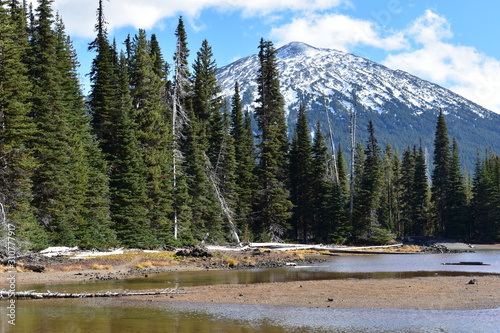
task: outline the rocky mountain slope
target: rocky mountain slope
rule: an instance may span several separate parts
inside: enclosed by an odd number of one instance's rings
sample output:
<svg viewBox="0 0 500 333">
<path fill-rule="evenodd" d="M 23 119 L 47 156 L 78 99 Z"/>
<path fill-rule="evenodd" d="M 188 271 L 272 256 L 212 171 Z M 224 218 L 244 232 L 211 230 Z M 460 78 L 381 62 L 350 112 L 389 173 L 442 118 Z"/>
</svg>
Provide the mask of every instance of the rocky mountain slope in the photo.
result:
<svg viewBox="0 0 500 333">
<path fill-rule="evenodd" d="M 418 145 L 420 140 L 432 157 L 434 133 L 437 114 L 441 108 L 445 112 L 450 136 L 457 138 L 463 163 L 471 172 L 473 167 L 477 151 L 491 147 L 498 153 L 500 149 L 500 115 L 492 112 L 442 87 L 399 70 L 393 70 L 372 61 L 347 53 L 329 49 L 316 48 L 300 42 L 293 42 L 278 49 L 277 55 L 280 72 L 281 91 L 285 99 L 289 127 L 293 128 L 300 103 L 305 103 L 308 108 L 311 128 L 320 120 L 323 132 L 328 135 L 327 112 L 330 118 L 335 144 L 340 143 L 347 153 L 349 139 L 349 112 L 354 109 L 357 116 L 357 132 L 358 141 L 365 142 L 367 122 L 371 119 L 374 123 L 377 137 L 382 147 L 389 141 L 392 146 L 401 150 L 408 146 Z M 234 92 L 234 83 L 238 80 L 244 105 L 252 111 L 255 106 L 257 92 L 256 76 L 259 65 L 257 54 L 239 60 L 219 69 L 218 78 L 224 96 L 230 97 Z"/>
</svg>

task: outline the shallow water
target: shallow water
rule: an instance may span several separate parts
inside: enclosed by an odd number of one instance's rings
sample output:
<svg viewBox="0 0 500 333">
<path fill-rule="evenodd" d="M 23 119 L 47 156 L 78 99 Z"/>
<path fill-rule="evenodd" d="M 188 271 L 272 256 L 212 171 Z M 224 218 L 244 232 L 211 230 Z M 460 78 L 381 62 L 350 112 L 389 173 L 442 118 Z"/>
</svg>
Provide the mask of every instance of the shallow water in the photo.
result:
<svg viewBox="0 0 500 333">
<path fill-rule="evenodd" d="M 73 300 L 41 300 L 20 302 L 15 326 L 8 325 L 2 320 L 0 332 L 44 332 L 59 333 L 98 332 L 123 333 L 127 332 L 212 333 L 232 333 L 243 332 L 247 333 L 322 332 L 486 332 L 496 332 L 500 324 L 500 310 L 458 311 L 388 310 L 377 310 L 357 309 L 351 310 L 295 308 L 240 305 L 221 305 L 149 302 L 114 299 L 87 299 Z M 5 318 L 5 310 L 0 308 L 0 318 Z"/>
<path fill-rule="evenodd" d="M 500 309 L 472 311 L 377 310 L 357 309 L 348 310 L 270 307 L 241 305 L 225 305 L 148 302 L 117 299 L 72 299 L 68 300 L 19 300 L 16 304 L 16 326 L 7 325 L 7 302 L 0 300 L 0 332 L 51 332 L 55 333 L 92 332 L 169 332 L 177 333 L 210 332 L 280 333 L 287 332 L 451 332 L 497 332 L 500 325 Z M 73 292 L 80 291 L 94 292 L 109 290 L 165 288 L 224 283 L 243 284 L 269 282 L 357 278 L 405 278 L 441 275 L 447 276 L 492 275 L 500 274 L 500 251 L 482 251 L 475 253 L 447 254 L 371 255 L 339 256 L 318 265 L 269 269 L 189 272 L 173 272 L 120 281 L 88 282 L 79 284 L 43 285 L 24 286 L 18 290 L 61 291 Z M 442 262 L 480 261 L 490 266 L 447 266 Z"/>
<path fill-rule="evenodd" d="M 22 286 L 19 290 L 27 290 L 67 292 L 88 292 L 151 289 L 185 287 L 199 285 L 228 284 L 249 284 L 256 283 L 343 279 L 351 278 L 358 279 L 404 278 L 435 276 L 459 276 L 500 274 L 500 251 L 482 251 L 477 253 L 441 254 L 372 255 L 338 256 L 318 265 L 267 269 L 233 270 L 214 270 L 191 272 L 172 272 L 148 275 L 148 278 L 142 277 L 116 281 L 103 281 L 74 284 L 47 285 L 41 284 Z M 442 265 L 444 262 L 477 261 L 488 263 L 488 266 L 466 266 Z"/>
</svg>

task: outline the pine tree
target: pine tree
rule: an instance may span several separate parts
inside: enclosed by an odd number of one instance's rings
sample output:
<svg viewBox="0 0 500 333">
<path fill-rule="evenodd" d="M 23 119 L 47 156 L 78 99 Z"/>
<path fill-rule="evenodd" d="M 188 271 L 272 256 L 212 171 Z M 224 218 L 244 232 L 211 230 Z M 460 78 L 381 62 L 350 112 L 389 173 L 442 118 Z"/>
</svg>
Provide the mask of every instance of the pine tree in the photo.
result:
<svg viewBox="0 0 500 333">
<path fill-rule="evenodd" d="M 236 164 L 235 178 L 238 204 L 235 211 L 237 223 L 239 229 L 246 232 L 248 241 L 250 237 L 249 232 L 253 223 L 252 214 L 252 210 L 255 199 L 255 190 L 257 187 L 257 182 L 254 171 L 256 167 L 253 135 L 250 115 L 248 112 L 244 115 L 240 96 L 238 83 L 236 82 L 232 99 L 231 120 L 231 134 L 233 138 Z"/>
<path fill-rule="evenodd" d="M 80 202 L 80 197 L 73 192 L 81 188 L 73 189 L 72 182 L 76 176 L 72 157 L 73 149 L 71 145 L 73 141 L 72 125 L 70 117 L 71 111 L 65 101 L 65 92 L 61 84 L 68 73 L 60 71 L 60 67 L 57 50 L 57 35 L 52 28 L 54 23 L 50 0 L 41 0 L 36 10 L 37 15 L 31 40 L 32 45 L 31 49 L 33 62 L 30 69 L 31 77 L 34 83 L 33 104 L 33 115 L 39 132 L 34 141 L 35 147 L 35 155 L 40 165 L 34 176 L 34 200 L 39 220 L 51 233 L 52 239 L 56 244 L 70 245 L 78 245 L 75 232 L 81 222 L 79 214 Z"/>
<path fill-rule="evenodd" d="M 414 155 L 415 166 L 414 167 L 413 179 L 411 183 L 411 190 L 409 202 L 411 206 L 411 220 L 410 235 L 429 235 L 430 209 L 430 191 L 427 179 L 427 170 L 424 153 L 422 146 L 420 145 L 419 150 Z"/>
<path fill-rule="evenodd" d="M 336 157 L 337 165 L 337 169 L 339 180 L 339 184 L 342 191 L 342 193 L 344 197 L 344 204 L 348 205 L 347 204 L 347 203 L 349 196 L 349 188 L 350 188 L 349 184 L 347 168 L 347 164 L 344 156 L 343 149 L 340 143 L 339 142 L 337 153 L 337 159 Z"/>
<path fill-rule="evenodd" d="M 340 145 L 337 154 L 337 168 L 339 179 L 339 183 L 337 183 L 331 171 L 330 157 L 321 128 L 319 121 L 316 127 L 314 141 L 312 149 L 313 155 L 313 159 L 311 171 L 311 186 L 313 190 L 311 194 L 311 205 L 314 224 L 315 238 L 317 242 L 335 243 L 340 244 L 345 243 L 349 236 L 351 230 L 347 216 L 346 206 L 347 198 L 347 176 L 345 172 L 345 162 Z"/>
<path fill-rule="evenodd" d="M 130 84 L 133 109 L 132 122 L 135 126 L 138 141 L 142 152 L 145 165 L 147 169 L 148 207 L 150 226 L 159 231 L 168 231 L 168 226 L 172 226 L 169 219 L 172 213 L 172 200 L 171 196 L 172 188 L 169 177 L 171 165 L 170 136 L 170 129 L 168 123 L 166 105 L 162 99 L 162 94 L 165 89 L 164 75 L 161 71 L 158 76 L 158 64 L 154 64 L 157 57 L 162 58 L 157 49 L 153 52 L 144 30 L 140 29 L 138 34 L 133 39 L 131 46 L 131 56 L 129 60 L 130 72 Z M 157 55 L 152 58 L 151 53 Z"/>
<path fill-rule="evenodd" d="M 0 73 L 0 203 L 6 212 L 7 221 L 16 227 L 16 236 L 22 249 L 39 249 L 47 245 L 47 236 L 36 220 L 32 203 L 32 177 L 37 165 L 36 161 L 33 157 L 33 151 L 30 146 L 35 132 L 35 125 L 30 115 L 31 84 L 28 79 L 26 64 L 22 61 L 27 58 L 27 44 L 26 25 L 24 12 L 18 5 L 16 1 L 12 1 L 9 11 L 6 1 L 0 1 Z"/>
<path fill-rule="evenodd" d="M 152 60 L 153 64 L 153 70 L 156 75 L 162 79 L 166 77 L 167 64 L 165 63 L 158 40 L 156 34 L 152 34 L 151 37 L 149 44 L 150 44 L 150 54 L 149 54 Z M 129 58 L 131 57 L 130 55 Z"/>
<path fill-rule="evenodd" d="M 119 116 L 116 114 L 118 107 L 116 104 L 118 87 L 116 56 L 116 52 L 110 45 L 107 37 L 106 24 L 104 14 L 103 1 L 99 0 L 99 6 L 97 12 L 97 23 L 95 27 L 97 34 L 96 38 L 89 46 L 89 50 L 97 52 L 97 56 L 93 60 L 90 75 L 91 88 L 89 105 L 92 113 L 92 127 L 100 142 L 100 146 L 106 157 L 113 156 L 114 152 L 109 149 L 113 146 L 113 142 L 117 130 L 115 125 Z"/>
<path fill-rule="evenodd" d="M 111 228 L 107 171 L 107 167 L 95 137 L 91 134 L 90 119 L 85 108 L 83 95 L 81 91 L 78 77 L 77 68 L 79 66 L 71 40 L 65 33 L 65 29 L 61 18 L 57 15 L 55 25 L 57 63 L 62 74 L 61 88 L 65 95 L 63 103 L 68 111 L 67 115 L 70 128 L 70 135 L 71 157 L 73 172 L 71 182 L 73 189 L 73 196 L 76 200 L 78 209 L 77 214 L 80 222 L 75 233 L 79 247 L 91 248 L 108 246 L 114 242 L 114 235 Z"/>
<path fill-rule="evenodd" d="M 132 100 L 129 89 L 129 78 L 127 68 L 127 61 L 123 53 L 120 58 L 119 74 L 120 72 L 117 106 L 116 133 L 112 149 L 114 153 L 110 158 L 112 162 L 110 180 L 111 212 L 114 225 L 119 241 L 124 245 L 130 247 L 151 248 L 158 244 L 152 234 L 148 217 L 148 208 L 147 170 L 135 131 L 135 126 L 131 119 L 132 107 Z"/>
<path fill-rule="evenodd" d="M 447 236 L 456 239 L 465 239 L 468 235 L 466 223 L 467 212 L 466 199 L 463 176 L 460 169 L 460 161 L 458 149 L 458 143 L 455 137 L 452 143 L 450 161 L 449 160 L 448 190 L 446 198 L 446 204 L 445 209 L 442 213 L 445 223 L 445 231 Z"/>
<path fill-rule="evenodd" d="M 312 157 L 313 155 L 311 170 L 311 185 L 314 190 L 311 197 L 312 203 L 312 209 L 314 225 L 314 232 L 316 236 L 316 241 L 321 242 L 329 242 L 329 232 L 331 232 L 332 217 L 330 208 L 332 199 L 330 195 L 333 184 L 333 180 L 330 176 L 329 163 L 329 154 L 320 122 L 318 120 L 315 131 L 314 141 L 312 147 Z"/>
<path fill-rule="evenodd" d="M 204 159 L 209 185 L 216 196 L 210 195 L 215 202 L 208 201 L 207 204 L 214 207 L 219 206 L 231 231 L 233 238 L 239 242 L 239 237 L 236 232 L 233 220 L 233 208 L 236 202 L 235 175 L 235 153 L 233 141 L 229 134 L 229 124 L 226 117 L 222 112 L 223 108 L 222 100 L 219 96 L 220 90 L 216 77 L 217 66 L 211 48 L 206 40 L 204 40 L 193 65 L 193 109 L 192 126 L 197 128 L 196 136 Z"/>
<path fill-rule="evenodd" d="M 183 153 L 185 157 L 184 163 L 184 171 L 189 191 L 190 203 L 192 214 L 192 221 L 191 225 L 192 233 L 195 239 L 202 240 L 210 238 L 211 241 L 216 242 L 221 241 L 222 231 L 222 225 L 221 212 L 213 186 L 207 174 L 207 167 L 209 162 L 202 147 L 200 138 L 198 133 L 200 133 L 199 122 L 193 121 L 186 129 L 184 136 Z M 193 119 L 194 115 L 191 113 L 189 118 Z"/>
<path fill-rule="evenodd" d="M 364 153 L 365 156 L 359 184 L 359 192 L 357 193 L 356 205 L 357 209 L 356 216 L 355 232 L 358 233 L 358 237 L 368 240 L 372 239 L 380 228 L 377 212 L 380 203 L 381 177 L 381 171 L 380 150 L 377 139 L 374 134 L 374 126 L 370 120 L 368 127 L 368 133 L 369 135 Z"/>
<path fill-rule="evenodd" d="M 415 177 L 415 168 L 416 158 L 413 150 L 409 146 L 404 151 L 402 160 L 400 184 L 401 188 L 400 223 L 399 221 L 398 234 L 401 236 L 412 235 L 412 218 L 413 211 L 412 202 Z"/>
<path fill-rule="evenodd" d="M 380 223 L 387 230 L 395 231 L 397 223 L 397 213 L 399 208 L 397 204 L 398 203 L 397 199 L 398 197 L 397 186 L 399 178 L 398 168 L 399 164 L 399 159 L 396 151 L 393 150 L 391 145 L 387 143 L 384 151 L 384 155 L 381 161 L 382 184 L 381 193 L 381 198 L 380 207 L 378 211 Z"/>
<path fill-rule="evenodd" d="M 334 204 L 333 208 L 335 225 L 334 231 L 330 235 L 333 243 L 342 244 L 351 239 L 352 228 L 348 219 L 348 211 L 347 211 L 349 195 L 349 185 L 347 177 L 347 165 L 343 153 L 341 145 L 339 143 L 338 148 L 336 162 L 337 160 L 337 168 L 339 183 L 334 186 L 333 200 Z M 339 189 L 335 189 L 336 186 Z"/>
<path fill-rule="evenodd" d="M 312 153 L 312 147 L 310 133 L 305 105 L 301 105 L 298 114 L 298 118 L 290 152 L 290 197 L 294 206 L 293 213 L 291 220 L 295 239 L 300 239 L 306 243 L 308 242 L 313 230 L 313 225 L 312 198 L 314 189 L 312 179 L 312 166 L 313 162 Z"/>
<path fill-rule="evenodd" d="M 487 242 L 498 242 L 500 239 L 500 157 L 493 154 L 492 150 L 488 150 L 482 160 L 478 153 L 473 184 L 473 197 L 471 210 L 472 214 L 472 222 L 470 228 L 471 238 L 476 241 Z"/>
<path fill-rule="evenodd" d="M 446 209 L 446 200 L 449 188 L 450 158 L 450 144 L 447 132 L 447 127 L 442 110 L 440 110 L 437 121 L 434 144 L 434 169 L 432 175 L 432 198 L 436 211 L 437 226 L 436 227 L 438 233 L 442 235 L 445 231 L 446 222 L 443 213 Z"/>
<path fill-rule="evenodd" d="M 193 107 L 195 116 L 195 120 L 199 122 L 199 131 L 198 136 L 200 137 L 202 149 L 205 151 L 212 165 L 216 166 L 223 140 L 223 130 L 224 124 L 221 110 L 223 106 L 222 99 L 218 96 L 220 93 L 220 88 L 217 82 L 216 76 L 217 66 L 213 56 L 212 49 L 206 40 L 204 40 L 195 60 L 193 66 Z"/>
<path fill-rule="evenodd" d="M 240 244 L 240 238 L 238 234 L 240 230 L 238 227 L 235 213 L 239 204 L 238 199 L 238 190 L 236 173 L 238 165 L 236 160 L 235 145 L 234 139 L 231 134 L 231 123 L 229 115 L 225 112 L 224 120 L 223 136 L 219 154 L 215 167 L 212 165 L 208 170 L 210 180 L 216 192 L 217 197 L 222 210 L 222 215 L 226 223 L 230 230 L 231 235 L 234 241 Z"/>
<path fill-rule="evenodd" d="M 255 113 L 260 133 L 260 139 L 258 155 L 259 165 L 257 172 L 259 183 L 259 195 L 258 210 L 260 214 L 256 234 L 260 234 L 264 238 L 269 238 L 273 240 L 278 240 L 284 235 L 288 227 L 286 222 L 290 215 L 291 203 L 288 199 L 288 192 L 285 184 L 287 172 L 286 157 L 288 150 L 287 128 L 285 119 L 284 102 L 279 87 L 278 69 L 275 49 L 272 43 L 261 39 L 259 47 L 259 61 L 260 65 L 257 78 L 258 96 Z"/>
</svg>

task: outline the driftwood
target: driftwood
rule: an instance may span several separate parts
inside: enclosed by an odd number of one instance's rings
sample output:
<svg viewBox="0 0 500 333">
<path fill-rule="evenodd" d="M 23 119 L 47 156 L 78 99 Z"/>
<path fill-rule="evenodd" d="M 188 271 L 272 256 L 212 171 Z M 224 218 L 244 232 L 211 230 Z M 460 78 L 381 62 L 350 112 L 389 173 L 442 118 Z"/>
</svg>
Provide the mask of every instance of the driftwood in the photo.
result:
<svg viewBox="0 0 500 333">
<path fill-rule="evenodd" d="M 173 289 L 169 289 L 161 291 L 139 292 L 115 292 L 93 293 L 63 293 L 47 291 L 48 292 L 43 293 L 32 291 L 13 292 L 4 290 L 0 291 L 0 299 L 4 298 L 33 299 L 60 298 L 86 298 L 109 297 L 139 296 L 157 295 L 174 294 L 185 294 L 189 292 L 185 291 L 181 291 Z"/>
</svg>

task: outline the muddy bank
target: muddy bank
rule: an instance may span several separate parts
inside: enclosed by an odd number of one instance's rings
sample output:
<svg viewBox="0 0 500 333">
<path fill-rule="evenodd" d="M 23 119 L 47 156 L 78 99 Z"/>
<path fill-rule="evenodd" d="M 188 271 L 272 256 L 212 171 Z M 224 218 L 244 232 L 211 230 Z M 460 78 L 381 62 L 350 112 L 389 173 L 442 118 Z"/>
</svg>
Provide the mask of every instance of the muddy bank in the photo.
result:
<svg viewBox="0 0 500 333">
<path fill-rule="evenodd" d="M 424 278 L 400 279 L 311 281 L 238 285 L 218 285 L 190 287 L 181 289 L 190 292 L 186 294 L 156 296 L 150 297 L 129 297 L 133 299 L 166 302 L 180 302 L 222 304 L 237 304 L 296 307 L 351 309 L 394 309 L 461 310 L 494 309 L 500 308 L 500 277 L 426 277 Z M 476 280 L 477 284 L 468 284 L 472 279 Z"/>
</svg>

